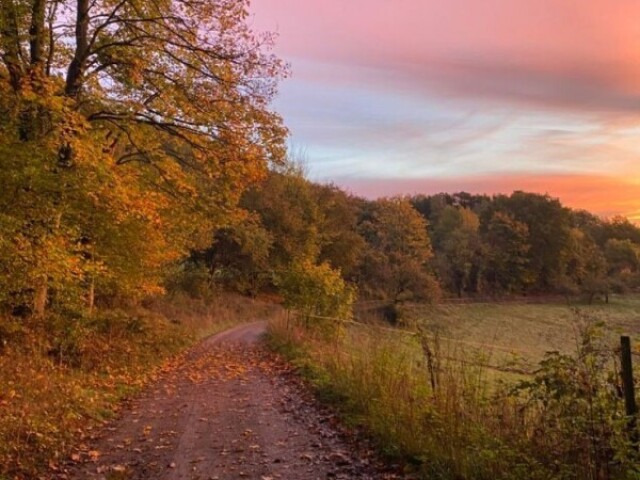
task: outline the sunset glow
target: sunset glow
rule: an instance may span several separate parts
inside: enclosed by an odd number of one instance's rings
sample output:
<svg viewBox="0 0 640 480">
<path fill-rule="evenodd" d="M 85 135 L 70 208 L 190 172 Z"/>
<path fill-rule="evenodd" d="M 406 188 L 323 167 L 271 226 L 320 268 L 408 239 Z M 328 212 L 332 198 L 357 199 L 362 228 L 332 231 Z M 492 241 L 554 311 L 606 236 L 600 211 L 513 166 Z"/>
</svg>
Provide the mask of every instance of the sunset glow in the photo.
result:
<svg viewBox="0 0 640 480">
<path fill-rule="evenodd" d="M 370 195 L 465 190 L 482 194 L 528 190 L 556 195 L 569 206 L 587 209 L 604 216 L 623 213 L 637 220 L 640 216 L 640 165 L 640 123 L 640 3 L 635 0 L 497 0 L 403 1 L 371 0 L 304 2 L 293 0 L 254 0 L 252 14 L 255 27 L 279 33 L 276 52 L 292 64 L 292 77 L 283 84 L 276 107 L 291 130 L 294 150 L 304 151 L 312 179 L 335 182 L 358 194 Z"/>
</svg>

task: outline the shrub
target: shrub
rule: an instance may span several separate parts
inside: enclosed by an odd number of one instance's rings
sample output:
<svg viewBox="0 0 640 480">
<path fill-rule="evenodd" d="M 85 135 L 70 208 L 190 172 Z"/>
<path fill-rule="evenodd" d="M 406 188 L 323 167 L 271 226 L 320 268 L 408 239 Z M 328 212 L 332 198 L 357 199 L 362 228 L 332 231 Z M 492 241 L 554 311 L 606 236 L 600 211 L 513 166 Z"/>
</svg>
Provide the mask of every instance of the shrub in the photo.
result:
<svg viewBox="0 0 640 480">
<path fill-rule="evenodd" d="M 520 382 L 511 394 L 519 400 L 521 411 L 520 422 L 513 427 L 525 435 L 528 442 L 527 448 L 544 464 L 561 466 L 558 478 L 571 478 L 616 479 L 637 478 L 640 473 L 637 450 L 631 448 L 631 439 L 627 430 L 627 420 L 619 388 L 615 354 L 600 339 L 601 324 L 589 321 L 581 331 L 576 351 L 572 356 L 550 351 L 539 365 L 533 379 Z"/>
<path fill-rule="evenodd" d="M 281 275 L 277 283 L 280 292 L 284 298 L 284 306 L 288 309 L 296 310 L 305 317 L 314 316 L 333 317 L 341 319 L 351 319 L 353 314 L 352 309 L 355 298 L 355 289 L 344 281 L 339 270 L 333 269 L 326 262 L 316 266 L 309 260 L 294 262 L 288 271 Z"/>
</svg>

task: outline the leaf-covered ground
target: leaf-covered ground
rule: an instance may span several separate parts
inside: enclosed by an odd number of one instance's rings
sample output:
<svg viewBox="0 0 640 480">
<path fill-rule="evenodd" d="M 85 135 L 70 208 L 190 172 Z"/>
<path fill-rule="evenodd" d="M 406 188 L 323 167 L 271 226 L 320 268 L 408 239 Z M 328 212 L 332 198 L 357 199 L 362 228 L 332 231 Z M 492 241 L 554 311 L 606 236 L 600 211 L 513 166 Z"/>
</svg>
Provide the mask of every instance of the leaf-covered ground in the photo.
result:
<svg viewBox="0 0 640 480">
<path fill-rule="evenodd" d="M 191 479 L 195 480 L 254 479 L 398 479 L 400 475 L 379 461 L 371 449 L 355 435 L 341 428 L 332 413 L 319 407 L 311 395 L 300 383 L 287 365 L 262 348 L 256 341 L 264 329 L 264 324 L 255 323 L 230 330 L 205 341 L 167 367 L 156 383 L 129 404 L 120 416 L 75 452 L 53 477 L 60 479 Z"/>
</svg>

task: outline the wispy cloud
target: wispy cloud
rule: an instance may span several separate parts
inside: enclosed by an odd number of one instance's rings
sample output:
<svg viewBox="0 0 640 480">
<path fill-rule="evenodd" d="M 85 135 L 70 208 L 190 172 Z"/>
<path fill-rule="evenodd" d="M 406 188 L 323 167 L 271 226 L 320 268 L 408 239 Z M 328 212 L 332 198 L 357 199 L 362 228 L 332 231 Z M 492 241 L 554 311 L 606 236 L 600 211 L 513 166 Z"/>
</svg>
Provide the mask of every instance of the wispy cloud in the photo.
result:
<svg viewBox="0 0 640 480">
<path fill-rule="evenodd" d="M 472 179 L 485 179 L 468 185 L 511 190 L 526 178 L 526 188 L 545 190 L 548 180 L 564 201 L 581 201 L 600 212 L 631 210 L 623 205 L 623 193 L 640 199 L 631 178 L 640 178 L 640 120 L 640 2 L 636 0 L 404 0 L 326 0 L 322 2 L 301 2 L 297 0 L 254 0 L 255 22 L 259 28 L 277 29 L 280 34 L 279 52 L 293 64 L 293 78 L 284 84 L 277 106 L 293 131 L 293 142 L 306 148 L 312 177 L 325 180 L 340 178 L 342 183 L 356 187 L 363 181 L 375 191 L 394 185 L 408 189 L 443 181 L 448 190 L 460 190 Z M 589 197 L 590 188 L 605 187 L 620 200 L 609 210 Z M 597 176 L 609 178 L 598 186 Z"/>
<path fill-rule="evenodd" d="M 385 0 L 326 0 L 322 2 L 300 2 L 296 0 L 262 0 L 255 2 L 256 20 L 260 26 L 277 29 L 281 33 L 279 49 L 288 57 L 353 66 L 368 66 L 395 74 L 398 82 L 407 81 L 419 88 L 439 88 L 454 94 L 548 103 L 554 106 L 637 111 L 640 106 L 640 16 L 640 3 L 634 0 L 486 0 L 479 2 L 472 0 L 400 0 L 392 2 Z"/>
</svg>

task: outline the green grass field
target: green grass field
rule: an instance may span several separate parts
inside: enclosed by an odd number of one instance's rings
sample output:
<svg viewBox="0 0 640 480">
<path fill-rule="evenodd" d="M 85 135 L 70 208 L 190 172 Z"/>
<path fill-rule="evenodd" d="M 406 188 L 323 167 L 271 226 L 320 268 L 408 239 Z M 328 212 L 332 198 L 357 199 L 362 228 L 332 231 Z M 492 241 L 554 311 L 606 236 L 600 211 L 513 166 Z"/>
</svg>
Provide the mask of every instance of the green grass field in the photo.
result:
<svg viewBox="0 0 640 480">
<path fill-rule="evenodd" d="M 635 347 L 640 347 L 640 295 L 612 296 L 609 304 L 585 305 L 561 303 L 537 304 L 511 303 L 445 304 L 412 306 L 407 308 L 407 315 L 411 323 L 423 323 L 429 331 L 438 334 L 443 355 L 468 358 L 481 355 L 491 365 L 509 365 L 526 370 L 531 370 L 550 351 L 570 353 L 575 351 L 580 331 L 588 321 L 603 322 L 603 342 L 613 350 L 617 347 L 620 335 L 630 335 Z"/>
</svg>

